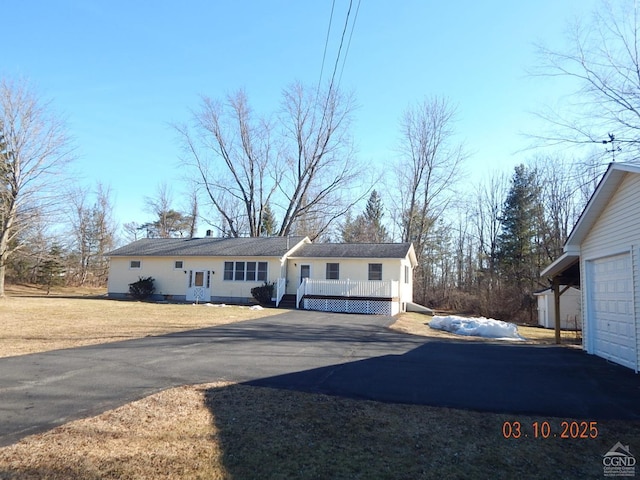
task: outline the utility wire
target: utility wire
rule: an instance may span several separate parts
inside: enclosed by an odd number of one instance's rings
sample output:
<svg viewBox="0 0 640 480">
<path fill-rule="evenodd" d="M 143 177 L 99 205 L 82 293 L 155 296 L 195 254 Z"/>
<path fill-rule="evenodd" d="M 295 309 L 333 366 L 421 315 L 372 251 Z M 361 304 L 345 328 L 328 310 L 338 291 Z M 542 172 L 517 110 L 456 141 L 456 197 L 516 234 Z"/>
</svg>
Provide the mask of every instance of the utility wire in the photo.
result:
<svg viewBox="0 0 640 480">
<path fill-rule="evenodd" d="M 341 53 L 344 42 L 344 39 L 348 25 L 350 15 L 353 3 L 353 0 L 350 0 L 348 9 L 343 30 L 341 37 L 340 43 L 332 75 L 328 94 L 328 98 L 332 91 Z"/>
<path fill-rule="evenodd" d="M 320 75 L 317 87 L 316 98 L 316 102 L 319 95 L 320 88 L 322 80 L 326 56 L 332 23 L 332 21 L 335 5 L 335 0 L 333 0 L 330 17 L 329 23 L 326 36 L 324 50 L 322 60 Z"/>
<path fill-rule="evenodd" d="M 338 81 L 338 86 L 340 85 L 342 76 L 344 69 L 349 50 L 353 33 L 358 16 L 360 5 L 360 0 L 359 0 L 357 5 L 356 10 L 352 24 L 349 38 L 343 59 L 343 63 L 342 63 L 340 75 Z"/>
</svg>

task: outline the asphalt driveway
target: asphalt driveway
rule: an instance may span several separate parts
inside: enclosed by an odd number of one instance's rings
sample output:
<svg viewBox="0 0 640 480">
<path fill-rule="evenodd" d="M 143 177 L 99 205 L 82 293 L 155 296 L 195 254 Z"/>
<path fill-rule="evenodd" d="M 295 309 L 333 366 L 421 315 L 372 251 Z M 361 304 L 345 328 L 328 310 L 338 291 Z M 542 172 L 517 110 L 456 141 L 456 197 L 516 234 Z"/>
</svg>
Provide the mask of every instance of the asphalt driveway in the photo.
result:
<svg viewBox="0 0 640 480">
<path fill-rule="evenodd" d="M 394 402 L 412 403 L 487 411 L 596 419 L 613 418 L 640 419 L 640 375 L 574 349 L 491 343 L 439 341 L 397 333 L 385 328 L 392 320 L 388 317 L 292 311 L 271 317 L 169 335 L 0 359 L 0 446 L 12 443 L 27 435 L 46 430 L 75 419 L 93 415 L 173 386 L 222 380 Z"/>
</svg>

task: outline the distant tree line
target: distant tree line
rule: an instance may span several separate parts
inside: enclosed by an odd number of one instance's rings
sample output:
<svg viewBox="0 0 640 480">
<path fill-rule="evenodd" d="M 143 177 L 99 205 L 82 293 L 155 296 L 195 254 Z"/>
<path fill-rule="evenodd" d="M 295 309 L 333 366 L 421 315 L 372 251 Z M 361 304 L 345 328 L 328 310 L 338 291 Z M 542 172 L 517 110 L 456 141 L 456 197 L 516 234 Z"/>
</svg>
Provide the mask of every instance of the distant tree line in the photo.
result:
<svg viewBox="0 0 640 480">
<path fill-rule="evenodd" d="M 469 155 L 456 130 L 456 106 L 447 98 L 430 95 L 407 106 L 398 124 L 397 154 L 386 163 L 384 172 L 377 174 L 357 157 L 350 126 L 355 107 L 354 97 L 331 86 L 325 89 L 294 83 L 283 89 L 278 109 L 265 115 L 257 114 L 243 89 L 222 98 L 202 97 L 190 120 L 173 126 L 178 138 L 182 168 L 190 182 L 184 202 L 176 206 L 170 188 L 161 184 L 154 196 L 143 199 L 149 217 L 122 224 L 123 239 L 194 237 L 199 223 L 225 237 L 306 235 L 315 241 L 374 242 L 411 241 L 417 254 L 414 300 L 434 307 L 470 312 L 506 319 L 534 320 L 533 292 L 546 286 L 539 272 L 561 254 L 563 243 L 611 157 L 634 162 L 640 140 L 640 77 L 630 74 L 638 71 L 638 18 L 604 4 L 585 28 L 577 28 L 568 51 L 554 51 L 540 46 L 541 64 L 538 75 L 577 81 L 576 102 L 559 113 L 548 111 L 539 114 L 551 131 L 531 137 L 536 146 L 562 143 L 573 147 L 603 143 L 598 151 L 573 148 L 571 156 L 537 154 L 509 174 L 488 172 L 484 178 L 464 178 Z M 109 186 L 97 185 L 93 189 L 61 188 L 74 182 L 64 173 L 75 152 L 62 124 L 25 81 L 0 81 L 0 296 L 4 295 L 4 281 L 40 283 L 48 289 L 60 282 L 77 285 L 104 285 L 107 274 L 106 253 L 123 240 L 113 214 L 113 201 Z"/>
</svg>

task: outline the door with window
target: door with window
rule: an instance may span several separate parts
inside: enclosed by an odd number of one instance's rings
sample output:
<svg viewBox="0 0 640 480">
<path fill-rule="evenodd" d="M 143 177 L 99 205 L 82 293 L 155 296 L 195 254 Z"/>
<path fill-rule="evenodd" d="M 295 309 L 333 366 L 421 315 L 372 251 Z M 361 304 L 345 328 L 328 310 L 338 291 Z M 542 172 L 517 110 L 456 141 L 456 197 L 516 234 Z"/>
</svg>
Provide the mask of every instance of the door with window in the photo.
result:
<svg viewBox="0 0 640 480">
<path fill-rule="evenodd" d="M 300 283 L 302 283 L 303 282 L 305 278 L 309 278 L 310 276 L 310 265 L 301 265 L 300 268 Z"/>
<path fill-rule="evenodd" d="M 211 279 L 211 272 L 208 270 L 190 270 L 188 273 L 188 283 L 186 295 L 186 301 L 193 301 L 197 303 L 202 302 L 209 302 L 211 295 L 210 289 Z"/>
</svg>

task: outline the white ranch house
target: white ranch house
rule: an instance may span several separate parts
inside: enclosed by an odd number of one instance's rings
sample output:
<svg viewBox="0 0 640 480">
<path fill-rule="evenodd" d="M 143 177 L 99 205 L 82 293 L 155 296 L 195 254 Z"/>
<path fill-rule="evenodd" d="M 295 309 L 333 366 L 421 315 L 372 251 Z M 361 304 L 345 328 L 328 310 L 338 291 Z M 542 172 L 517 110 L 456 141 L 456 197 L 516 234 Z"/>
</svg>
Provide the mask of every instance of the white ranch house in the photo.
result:
<svg viewBox="0 0 640 480">
<path fill-rule="evenodd" d="M 217 238 L 208 236 L 203 238 L 142 239 L 110 252 L 108 295 L 112 298 L 127 298 L 130 284 L 142 277 L 154 277 L 156 289 L 154 298 L 175 301 L 227 303 L 254 303 L 250 292 L 252 288 L 268 282 L 275 284 L 274 297 L 277 306 L 314 310 L 393 315 L 405 311 L 413 299 L 413 271 L 417 263 L 413 246 L 409 243 L 361 244 L 315 244 L 305 237 Z"/>
<path fill-rule="evenodd" d="M 583 349 L 590 353 L 627 367 L 638 372 L 640 365 L 640 165 L 619 163 L 611 163 L 565 243 L 563 255 L 544 270 L 541 276 L 551 278 L 557 303 L 564 289 L 571 286 L 579 286 L 581 293 L 581 308 L 583 319 Z M 559 317 L 555 324 L 559 326 Z"/>
</svg>

